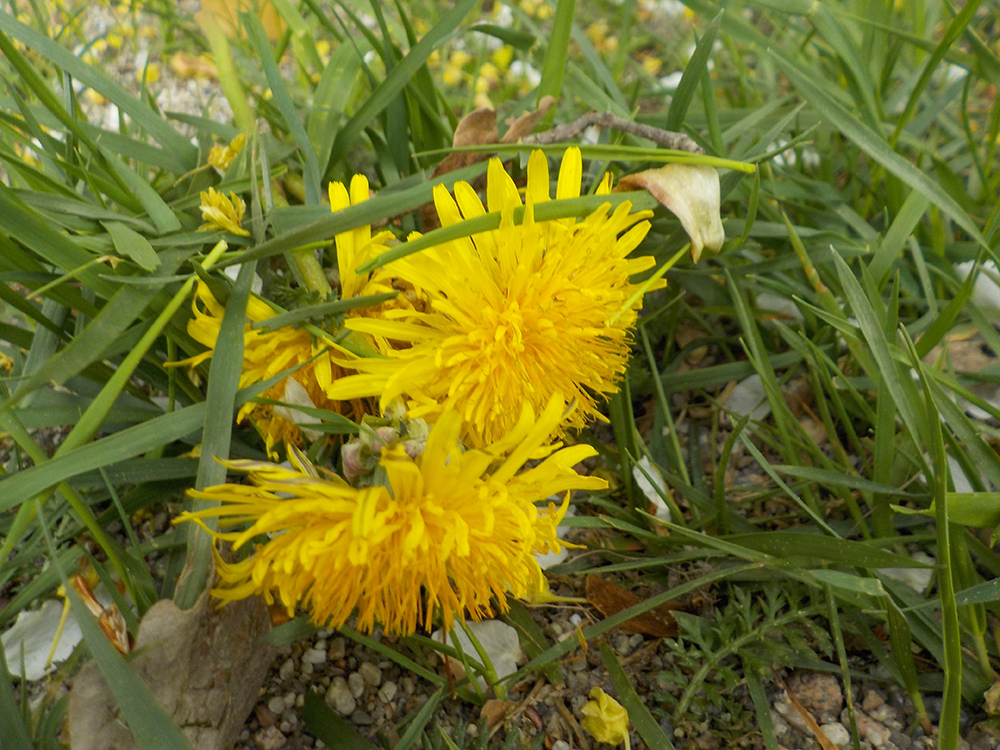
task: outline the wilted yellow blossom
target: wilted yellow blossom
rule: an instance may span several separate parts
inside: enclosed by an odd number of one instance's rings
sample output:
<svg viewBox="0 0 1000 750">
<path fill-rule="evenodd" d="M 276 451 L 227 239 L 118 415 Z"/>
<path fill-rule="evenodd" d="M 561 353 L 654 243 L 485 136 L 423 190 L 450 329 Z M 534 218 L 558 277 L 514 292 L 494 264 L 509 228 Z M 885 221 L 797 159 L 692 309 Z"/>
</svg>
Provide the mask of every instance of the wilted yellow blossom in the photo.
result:
<svg viewBox="0 0 1000 750">
<path fill-rule="evenodd" d="M 246 142 L 246 133 L 241 132 L 234 137 L 227 145 L 217 145 L 212 147 L 208 159 L 209 164 L 222 172 L 228 170 L 233 161 L 243 148 Z"/>
<path fill-rule="evenodd" d="M 235 192 L 230 192 L 229 197 L 210 187 L 208 191 L 200 193 L 201 202 L 200 209 L 205 223 L 200 226 L 199 230 L 223 230 L 242 236 L 249 236 L 250 232 L 241 226 L 246 209 L 244 201 Z"/>
<path fill-rule="evenodd" d="M 584 705 L 580 712 L 585 716 L 581 723 L 583 729 L 592 735 L 597 741 L 613 745 L 624 744 L 626 750 L 630 749 L 630 741 L 628 727 L 629 720 L 626 709 L 603 691 L 600 687 L 594 686 L 589 695 L 593 700 Z"/>
</svg>

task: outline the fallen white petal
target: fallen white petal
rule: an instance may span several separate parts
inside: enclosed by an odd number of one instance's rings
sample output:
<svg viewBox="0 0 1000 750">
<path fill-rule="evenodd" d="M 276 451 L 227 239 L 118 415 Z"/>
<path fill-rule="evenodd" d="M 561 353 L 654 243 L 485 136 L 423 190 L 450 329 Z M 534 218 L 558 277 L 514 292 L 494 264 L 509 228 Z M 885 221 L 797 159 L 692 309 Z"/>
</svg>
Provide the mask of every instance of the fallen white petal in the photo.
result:
<svg viewBox="0 0 1000 750">
<path fill-rule="evenodd" d="M 644 455 L 632 469 L 633 478 L 650 503 L 655 506 L 655 517 L 668 523 L 671 519 L 671 511 L 663 498 L 667 490 L 667 486 L 658 468 L 653 465 Z M 646 476 L 652 477 L 652 483 Z"/>
<path fill-rule="evenodd" d="M 304 387 L 293 377 L 289 377 L 286 381 L 285 391 L 282 400 L 289 405 L 316 408 Z M 273 412 L 289 421 L 300 425 L 321 423 L 321 419 L 307 414 L 296 409 L 285 406 L 276 405 Z M 315 440 L 323 435 L 322 431 L 300 427 L 304 435 L 310 440 Z"/>
<path fill-rule="evenodd" d="M 711 166 L 695 164 L 668 164 L 662 167 L 623 177 L 619 182 L 617 190 L 646 189 L 662 204 L 676 215 L 690 238 L 692 258 L 697 261 L 704 249 L 718 251 L 726 238 L 721 218 L 721 193 L 718 172 Z"/>
<path fill-rule="evenodd" d="M 475 636 L 486 653 L 498 678 L 502 679 L 516 671 L 518 662 L 522 660 L 522 653 L 516 629 L 499 620 L 484 620 L 479 622 L 469 621 L 465 625 Z M 448 644 L 453 645 L 456 638 L 461 645 L 462 651 L 474 661 L 481 661 L 478 652 L 457 619 L 448 637 Z M 458 660 L 451 659 L 451 668 L 459 677 L 464 676 L 464 669 Z M 442 643 L 443 632 L 441 628 L 432 633 L 432 639 Z M 476 678 L 484 690 L 486 686 L 485 678 Z"/>
<path fill-rule="evenodd" d="M 55 663 L 66 660 L 83 637 L 72 612 L 68 618 L 53 657 L 53 663 L 46 668 L 46 663 L 56 635 L 63 607 L 60 601 L 52 599 L 45 601 L 39 610 L 23 611 L 19 613 L 13 626 L 0 636 L 10 674 L 30 681 L 37 680 L 56 669 Z M 22 671 L 22 647 L 24 655 L 24 671 Z"/>
</svg>

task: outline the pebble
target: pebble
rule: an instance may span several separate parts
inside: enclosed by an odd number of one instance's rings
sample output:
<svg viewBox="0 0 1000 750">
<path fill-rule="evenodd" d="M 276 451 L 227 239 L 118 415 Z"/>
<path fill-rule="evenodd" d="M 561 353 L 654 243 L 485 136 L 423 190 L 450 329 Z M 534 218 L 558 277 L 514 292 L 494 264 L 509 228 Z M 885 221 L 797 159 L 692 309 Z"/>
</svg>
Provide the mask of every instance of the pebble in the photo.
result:
<svg viewBox="0 0 1000 750">
<path fill-rule="evenodd" d="M 614 649 L 621 657 L 626 657 L 631 653 L 632 649 L 630 642 L 630 637 L 626 635 L 618 635 L 613 638 L 612 643 Z"/>
<path fill-rule="evenodd" d="M 372 687 L 377 687 L 381 684 L 382 676 L 381 668 L 370 662 L 364 662 L 359 667 L 358 672 L 361 676 L 365 684 Z"/>
<path fill-rule="evenodd" d="M 279 750 L 285 746 L 286 742 L 286 738 L 277 726 L 272 726 L 263 729 L 254 735 L 254 740 L 260 750 Z"/>
<path fill-rule="evenodd" d="M 788 689 L 803 707 L 811 713 L 822 723 L 830 723 L 836 721 L 843 705 L 843 694 L 838 679 L 834 675 L 826 673 L 806 671 L 796 671 L 787 680 Z"/>
<path fill-rule="evenodd" d="M 398 690 L 397 686 L 393 681 L 388 681 L 382 685 L 378 692 L 378 696 L 380 700 L 386 703 L 391 702 Z"/>
<path fill-rule="evenodd" d="M 305 663 L 309 663 L 315 665 L 325 663 L 327 656 L 326 651 L 315 648 L 310 648 L 303 653 L 302 660 Z"/>
<path fill-rule="evenodd" d="M 346 651 L 346 642 L 344 637 L 338 637 L 330 641 L 329 644 L 327 656 L 330 661 L 336 661 L 344 658 Z"/>
<path fill-rule="evenodd" d="M 838 722 L 834 722 L 821 725 L 821 729 L 828 739 L 835 745 L 842 747 L 846 747 L 851 741 L 850 733 L 844 725 Z"/>
<path fill-rule="evenodd" d="M 302 662 L 300 666 L 300 670 L 302 675 L 307 676 L 311 676 L 314 672 L 314 665 L 310 662 Z"/>
<path fill-rule="evenodd" d="M 284 712 L 285 706 L 283 699 L 281 697 L 275 696 L 270 699 L 267 705 L 269 710 L 275 714 L 280 714 Z"/>
<path fill-rule="evenodd" d="M 881 723 L 874 720 L 862 712 L 858 711 L 856 717 L 859 737 L 868 741 L 873 748 L 879 748 L 886 744 L 889 740 L 891 735 L 891 731 Z M 845 715 L 840 718 L 850 721 L 846 715 Z"/>
<path fill-rule="evenodd" d="M 282 681 L 286 681 L 293 675 L 295 668 L 295 662 L 289 657 L 281 666 L 279 670 L 279 679 Z"/>
<path fill-rule="evenodd" d="M 350 716 L 356 707 L 356 701 L 346 681 L 343 677 L 336 677 L 332 682 L 326 694 L 326 701 L 342 716 Z"/>
<path fill-rule="evenodd" d="M 570 744 L 564 740 L 558 740 L 553 743 L 551 750 L 571 750 Z"/>
<path fill-rule="evenodd" d="M 290 691 L 284 695 L 283 699 L 284 709 L 287 710 L 293 707 L 296 703 L 296 696 L 295 692 Z"/>
<path fill-rule="evenodd" d="M 350 691 L 354 698 L 358 698 L 365 693 L 365 681 L 359 672 L 353 672 L 348 676 L 347 681 Z"/>
<path fill-rule="evenodd" d="M 358 709 L 350 714 L 350 721 L 357 726 L 369 726 L 373 724 L 374 720 L 370 714 L 361 709 Z"/>
</svg>

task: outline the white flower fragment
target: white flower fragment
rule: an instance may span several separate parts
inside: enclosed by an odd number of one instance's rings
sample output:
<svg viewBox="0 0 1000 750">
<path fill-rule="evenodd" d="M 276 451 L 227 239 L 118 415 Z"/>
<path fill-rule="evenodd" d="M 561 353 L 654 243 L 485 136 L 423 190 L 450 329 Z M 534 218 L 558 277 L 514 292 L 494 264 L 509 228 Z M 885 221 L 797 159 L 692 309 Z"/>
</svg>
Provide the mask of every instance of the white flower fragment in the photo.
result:
<svg viewBox="0 0 1000 750">
<path fill-rule="evenodd" d="M 516 629 L 499 620 L 484 620 L 482 621 L 466 621 L 465 626 L 475 637 L 486 653 L 495 673 L 500 680 L 516 672 L 518 662 L 522 660 L 522 653 Z M 461 646 L 461 650 L 473 661 L 477 662 L 481 661 L 479 654 L 460 622 L 456 619 L 448 636 L 447 644 L 453 646 L 456 639 Z M 452 673 L 461 678 L 464 674 L 464 668 L 460 661 L 449 657 Z M 437 629 L 431 635 L 432 640 L 445 643 L 442 629 Z M 481 688 L 486 689 L 486 680 L 480 676 L 477 680 Z"/>
<path fill-rule="evenodd" d="M 671 522 L 671 510 L 664 500 L 667 490 L 667 485 L 658 468 L 652 464 L 648 458 L 644 456 L 632 467 L 632 475 L 638 486 L 648 500 L 655 508 L 655 518 L 665 522 Z"/>
<path fill-rule="evenodd" d="M 721 189 L 717 170 L 711 166 L 696 164 L 667 164 L 662 167 L 622 177 L 615 191 L 646 189 L 662 204 L 677 216 L 690 238 L 692 259 L 697 262 L 704 248 L 716 253 L 721 248 L 726 236 L 721 219 Z"/>
</svg>

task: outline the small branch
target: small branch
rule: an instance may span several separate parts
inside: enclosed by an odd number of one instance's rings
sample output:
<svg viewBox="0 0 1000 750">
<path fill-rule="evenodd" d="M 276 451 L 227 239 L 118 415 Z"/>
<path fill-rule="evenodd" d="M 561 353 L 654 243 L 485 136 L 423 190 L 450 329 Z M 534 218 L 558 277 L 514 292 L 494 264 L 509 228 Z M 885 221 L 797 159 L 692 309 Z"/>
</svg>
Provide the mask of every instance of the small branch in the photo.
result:
<svg viewBox="0 0 1000 750">
<path fill-rule="evenodd" d="M 684 134 L 634 122 L 611 114 L 593 111 L 582 116 L 572 123 L 557 126 L 549 130 L 521 138 L 521 142 L 527 144 L 547 144 L 570 140 L 577 137 L 587 128 L 591 126 L 610 128 L 648 139 L 666 148 L 700 154 L 705 152 L 694 140 Z"/>
</svg>

